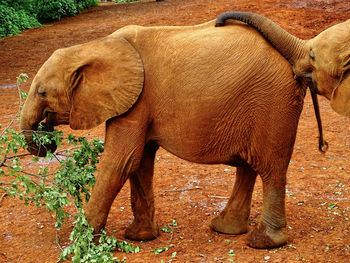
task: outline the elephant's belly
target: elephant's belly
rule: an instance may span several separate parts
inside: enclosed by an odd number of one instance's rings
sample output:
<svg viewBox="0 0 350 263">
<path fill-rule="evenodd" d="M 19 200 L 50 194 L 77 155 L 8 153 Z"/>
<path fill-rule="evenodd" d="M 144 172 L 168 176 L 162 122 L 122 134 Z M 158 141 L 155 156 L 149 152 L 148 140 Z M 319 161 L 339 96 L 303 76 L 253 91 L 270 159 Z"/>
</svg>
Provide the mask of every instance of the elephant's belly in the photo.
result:
<svg viewBox="0 0 350 263">
<path fill-rule="evenodd" d="M 228 152 L 219 152 L 214 149 L 210 149 L 204 146 L 202 147 L 197 144 L 192 144 L 188 145 L 184 144 L 179 147 L 173 145 L 175 144 L 160 143 L 159 145 L 166 150 L 178 157 L 187 161 L 196 163 L 211 164 L 227 164 L 235 166 L 239 166 L 243 164 L 244 160 L 237 154 L 232 153 Z"/>
<path fill-rule="evenodd" d="M 242 143 L 238 146 L 238 142 L 235 138 L 235 130 L 228 127 L 222 128 L 222 132 L 214 125 L 208 123 L 205 125 L 193 125 L 193 121 L 191 125 L 180 124 L 168 126 L 158 130 L 161 131 L 154 135 L 152 140 L 156 141 L 161 147 L 180 158 L 191 162 L 211 164 L 228 164 L 237 166 L 241 165 L 243 161 L 239 153 L 239 148 L 242 148 Z"/>
</svg>

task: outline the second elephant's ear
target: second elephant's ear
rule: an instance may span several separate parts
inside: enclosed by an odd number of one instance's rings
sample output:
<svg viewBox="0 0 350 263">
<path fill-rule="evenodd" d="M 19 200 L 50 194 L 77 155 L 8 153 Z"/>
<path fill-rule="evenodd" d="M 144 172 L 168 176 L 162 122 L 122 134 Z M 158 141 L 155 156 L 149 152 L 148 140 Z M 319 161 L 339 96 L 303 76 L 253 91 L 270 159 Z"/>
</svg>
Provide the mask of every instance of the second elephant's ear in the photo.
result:
<svg viewBox="0 0 350 263">
<path fill-rule="evenodd" d="M 74 62 L 76 68 L 71 76 L 72 90 L 72 106 L 70 114 L 70 127 L 73 129 L 90 129 L 115 116 L 121 115 L 129 110 L 137 100 L 143 88 L 144 80 L 144 70 L 142 61 L 139 54 L 135 49 L 128 41 L 121 37 L 114 37 L 110 36 L 105 38 L 75 47 L 76 51 L 72 53 L 73 58 L 67 58 L 77 62 Z"/>
<path fill-rule="evenodd" d="M 344 82 L 342 83 L 336 88 L 333 91 L 330 103 L 331 106 L 334 111 L 341 115 L 349 117 L 350 115 L 350 85 L 349 80 L 348 83 Z"/>
</svg>

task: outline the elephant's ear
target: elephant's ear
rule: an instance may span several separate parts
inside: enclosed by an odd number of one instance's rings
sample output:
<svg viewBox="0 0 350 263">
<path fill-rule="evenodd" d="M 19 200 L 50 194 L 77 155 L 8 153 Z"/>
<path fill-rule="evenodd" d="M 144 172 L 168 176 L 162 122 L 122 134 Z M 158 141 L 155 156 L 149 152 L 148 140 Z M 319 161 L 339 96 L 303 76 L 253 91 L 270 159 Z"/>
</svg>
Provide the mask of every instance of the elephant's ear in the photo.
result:
<svg viewBox="0 0 350 263">
<path fill-rule="evenodd" d="M 330 103 L 331 106 L 334 111 L 344 116 L 350 116 L 350 54 L 347 56 L 345 56 L 343 64 L 344 65 L 342 69 L 343 71 L 337 87 L 333 90 Z"/>
<path fill-rule="evenodd" d="M 334 89 L 331 99 L 330 104 L 333 110 L 339 114 L 345 116 L 350 116 L 350 90 L 349 86 L 346 86 L 344 82 L 338 86 L 338 87 Z"/>
<path fill-rule="evenodd" d="M 131 44 L 122 37 L 110 37 L 109 37 L 78 46 L 75 55 L 79 62 L 71 76 L 72 90 L 72 105 L 70 115 L 70 127 L 73 129 L 89 129 L 94 127 L 115 116 L 121 115 L 129 110 L 137 100 L 143 88 L 144 78 L 144 73 L 143 64 L 139 54 Z"/>
</svg>

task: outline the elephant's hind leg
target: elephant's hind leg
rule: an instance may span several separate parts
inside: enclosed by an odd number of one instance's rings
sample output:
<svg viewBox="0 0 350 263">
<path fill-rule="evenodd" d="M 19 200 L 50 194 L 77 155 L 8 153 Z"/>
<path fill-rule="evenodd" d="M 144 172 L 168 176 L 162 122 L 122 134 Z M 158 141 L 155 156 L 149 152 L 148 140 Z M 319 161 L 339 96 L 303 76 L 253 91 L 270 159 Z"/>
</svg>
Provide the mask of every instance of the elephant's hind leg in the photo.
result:
<svg viewBox="0 0 350 263">
<path fill-rule="evenodd" d="M 247 244 L 254 248 L 274 248 L 286 244 L 288 236 L 287 235 L 286 223 L 285 208 L 285 202 L 286 168 L 280 170 L 280 172 L 276 171 L 261 176 L 263 183 L 263 203 L 262 216 L 258 226 L 253 229 L 247 236 Z"/>
<path fill-rule="evenodd" d="M 125 236 L 130 239 L 137 240 L 151 240 L 159 236 L 159 228 L 157 224 L 154 220 L 154 210 L 155 212 L 154 204 L 153 181 L 154 160 L 156 152 L 159 147 L 154 143 L 151 142 L 146 145 L 139 169 L 129 177 L 131 189 L 131 203 L 134 216 L 134 221 L 126 228 Z"/>
<path fill-rule="evenodd" d="M 246 165 L 242 167 L 237 167 L 237 172 L 236 179 L 232 193 L 230 198 L 223 211 L 216 217 L 211 221 L 210 227 L 215 231 L 228 234 L 242 234 L 248 232 L 248 220 L 250 213 L 251 200 L 255 182 L 257 175 L 255 171 L 251 169 L 249 165 Z"/>
</svg>

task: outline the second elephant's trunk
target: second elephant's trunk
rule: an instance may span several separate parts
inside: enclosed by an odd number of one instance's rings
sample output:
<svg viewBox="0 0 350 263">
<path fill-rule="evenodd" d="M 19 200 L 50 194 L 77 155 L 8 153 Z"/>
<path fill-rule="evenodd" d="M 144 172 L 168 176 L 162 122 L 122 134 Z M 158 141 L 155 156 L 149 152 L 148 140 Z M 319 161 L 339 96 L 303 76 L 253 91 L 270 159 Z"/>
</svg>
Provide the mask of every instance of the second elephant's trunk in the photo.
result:
<svg viewBox="0 0 350 263">
<path fill-rule="evenodd" d="M 219 27 L 224 25 L 226 20 L 231 19 L 241 21 L 253 27 L 259 31 L 286 59 L 293 65 L 295 64 L 298 59 L 304 57 L 306 41 L 300 39 L 292 35 L 275 23 L 269 19 L 263 16 L 254 13 L 246 12 L 226 12 L 218 16 L 215 26 Z"/>
</svg>

